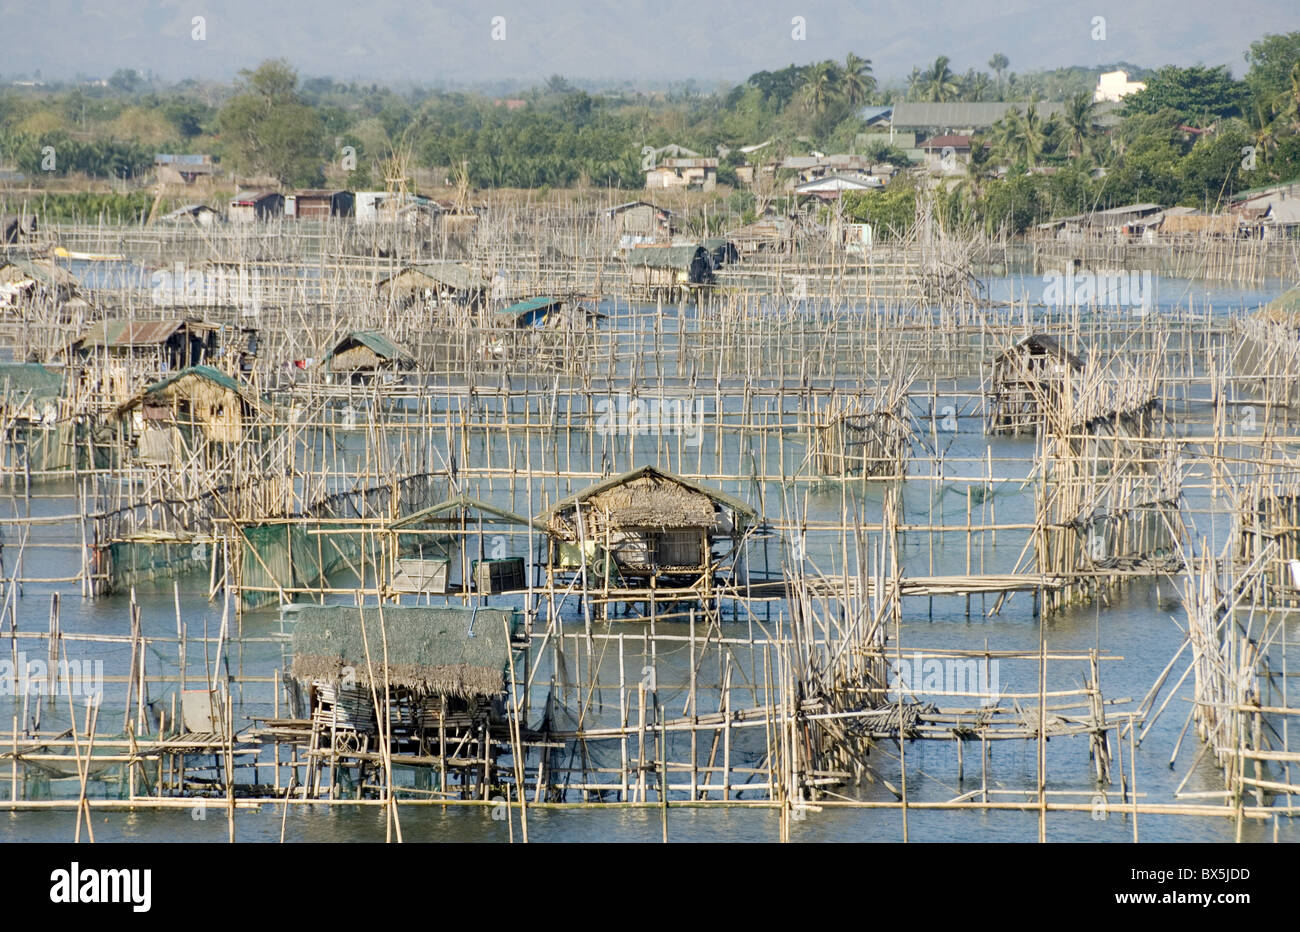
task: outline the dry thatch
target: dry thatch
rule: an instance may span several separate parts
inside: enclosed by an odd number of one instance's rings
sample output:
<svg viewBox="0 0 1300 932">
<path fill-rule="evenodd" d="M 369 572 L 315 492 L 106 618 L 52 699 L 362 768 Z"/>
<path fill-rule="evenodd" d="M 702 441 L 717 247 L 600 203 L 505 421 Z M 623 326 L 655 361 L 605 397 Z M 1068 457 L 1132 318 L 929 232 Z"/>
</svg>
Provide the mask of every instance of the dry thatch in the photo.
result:
<svg viewBox="0 0 1300 932">
<path fill-rule="evenodd" d="M 735 517 L 752 518 L 755 512 L 748 505 L 726 494 L 652 467 L 648 466 L 604 481 L 558 503 L 550 512 L 548 527 L 562 539 L 578 541 L 577 514 L 581 508 L 587 534 L 598 537 L 607 528 L 713 529 L 717 525 L 720 509 L 730 510 Z"/>
<path fill-rule="evenodd" d="M 348 678 L 347 667 L 359 686 L 405 688 L 417 693 L 463 698 L 496 695 L 505 689 L 505 672 L 510 660 L 510 645 L 505 626 L 513 634 L 519 624 L 518 614 L 511 609 L 406 607 L 385 607 L 381 613 L 377 607 L 301 606 L 293 610 L 296 621 L 293 637 L 293 676 L 303 679 L 337 683 Z M 371 661 L 367 665 L 367 642 Z M 388 663 L 384 664 L 386 642 Z"/>
</svg>

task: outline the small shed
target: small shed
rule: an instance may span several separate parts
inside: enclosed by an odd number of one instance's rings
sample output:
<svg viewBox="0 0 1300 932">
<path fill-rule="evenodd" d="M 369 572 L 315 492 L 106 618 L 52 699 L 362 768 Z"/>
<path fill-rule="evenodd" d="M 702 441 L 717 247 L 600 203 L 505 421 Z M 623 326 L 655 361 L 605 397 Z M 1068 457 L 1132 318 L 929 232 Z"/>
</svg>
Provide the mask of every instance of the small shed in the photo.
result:
<svg viewBox="0 0 1300 932">
<path fill-rule="evenodd" d="M 320 738 L 342 731 L 377 737 L 376 703 L 386 703 L 394 751 L 423 755 L 457 754 L 461 736 L 499 727 L 504 738 L 504 705 L 521 619 L 515 610 L 492 608 L 297 605 L 285 614 L 293 621 L 291 674 L 307 692 L 311 715 Z M 468 756 L 480 756 L 489 749 L 474 746 Z"/>
<path fill-rule="evenodd" d="M 158 182 L 163 185 L 190 186 L 211 180 L 218 168 L 211 154 L 166 154 L 160 153 L 155 156 L 154 164 Z"/>
<path fill-rule="evenodd" d="M 125 360 L 129 359 L 154 363 L 160 371 L 180 369 L 189 366 L 196 366 L 212 361 L 217 354 L 219 325 L 195 319 L 175 318 L 155 321 L 107 320 L 97 321 L 73 346 L 83 357 L 100 356 Z"/>
<path fill-rule="evenodd" d="M 725 237 L 713 237 L 705 240 L 703 244 L 712 264 L 715 269 L 738 261 L 740 256 L 739 250 L 735 243 Z"/>
<path fill-rule="evenodd" d="M 992 362 L 987 403 L 988 411 L 987 432 L 1011 434 L 1037 433 L 1047 412 L 1059 409 L 1071 374 L 1082 372 L 1085 364 L 1083 359 L 1067 349 L 1056 337 L 1041 333 L 1027 335 L 996 356 Z"/>
<path fill-rule="evenodd" d="M 79 288 L 79 282 L 74 275 L 51 260 L 42 258 L 22 259 L 0 259 L 0 306 L 18 307 L 44 303 L 65 302 L 75 296 Z"/>
<path fill-rule="evenodd" d="M 541 328 L 586 327 L 596 320 L 603 319 L 606 315 L 568 298 L 540 296 L 521 301 L 506 307 L 497 312 L 501 320 L 509 322 L 517 328 Z"/>
<path fill-rule="evenodd" d="M 619 239 L 626 237 L 632 242 L 648 242 L 660 239 L 666 239 L 672 235 L 672 211 L 645 201 L 632 201 L 601 210 L 598 215 L 612 226 L 614 232 Z"/>
<path fill-rule="evenodd" d="M 0 214 L 0 245 L 15 244 L 36 234 L 37 230 L 37 219 L 35 215 L 6 215 Z"/>
<path fill-rule="evenodd" d="M 285 198 L 282 194 L 272 191 L 250 191 L 237 193 L 229 202 L 228 219 L 232 222 L 246 222 L 263 221 L 283 215 Z"/>
<path fill-rule="evenodd" d="M 699 244 L 665 246 L 639 246 L 629 251 L 627 258 L 632 285 L 652 290 L 668 290 L 710 284 L 713 280 L 713 266 L 705 247 Z"/>
<path fill-rule="evenodd" d="M 158 222 L 172 224 L 179 224 L 190 223 L 202 227 L 211 227 L 221 222 L 222 218 L 219 212 L 206 204 L 187 204 L 158 218 Z"/>
<path fill-rule="evenodd" d="M 322 360 L 321 365 L 331 374 L 347 374 L 353 383 L 359 383 L 384 372 L 393 373 L 415 367 L 416 361 L 408 351 L 383 333 L 373 330 L 348 332 Z"/>
<path fill-rule="evenodd" d="M 658 577 L 698 579 L 737 559 L 744 531 L 755 519 L 755 511 L 743 501 L 720 491 L 648 465 L 596 484 L 557 503 L 544 517 L 552 537 L 548 565 L 552 569 L 575 569 L 594 560 L 604 563 L 604 577 L 652 579 Z M 723 545 L 722 554 L 713 553 L 716 545 Z"/>
<path fill-rule="evenodd" d="M 355 197 L 352 192 L 343 190 L 308 189 L 297 191 L 285 198 L 284 215 L 302 220 L 340 218 L 354 216 Z"/>
<path fill-rule="evenodd" d="M 483 271 L 452 261 L 439 261 L 406 266 L 394 274 L 380 280 L 376 285 L 377 297 L 403 308 L 419 304 L 429 307 L 453 306 L 474 308 L 481 305 L 490 292 L 490 281 Z"/>
<path fill-rule="evenodd" d="M 253 416 L 261 410 L 260 402 L 248 395 L 233 378 L 209 366 L 198 365 L 188 367 L 148 386 L 115 410 L 114 418 L 127 425 L 136 443 L 136 459 L 147 464 L 177 466 L 184 450 L 194 450 L 200 443 L 221 444 L 236 443 L 243 439 Z"/>
</svg>

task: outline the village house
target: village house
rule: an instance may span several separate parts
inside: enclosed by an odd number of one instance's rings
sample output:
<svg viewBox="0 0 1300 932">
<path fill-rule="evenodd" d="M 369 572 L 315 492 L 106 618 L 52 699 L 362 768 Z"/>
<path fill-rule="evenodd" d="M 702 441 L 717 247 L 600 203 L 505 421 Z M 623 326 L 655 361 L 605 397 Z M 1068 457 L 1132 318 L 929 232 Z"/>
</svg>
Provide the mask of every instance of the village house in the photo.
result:
<svg viewBox="0 0 1300 932">
<path fill-rule="evenodd" d="M 610 226 L 612 234 L 617 237 L 622 249 L 640 243 L 658 242 L 672 237 L 672 211 L 645 201 L 632 201 L 601 210 L 597 214 L 602 221 Z"/>
<path fill-rule="evenodd" d="M 1117 102 L 1134 93 L 1144 90 L 1147 85 L 1143 82 L 1129 82 L 1127 71 L 1117 70 L 1101 74 L 1098 79 L 1098 83 L 1093 95 L 1093 101 L 1098 102 Z"/>
<path fill-rule="evenodd" d="M 283 215 L 285 198 L 282 194 L 272 191 L 251 191 L 237 193 L 230 201 L 228 212 L 229 222 L 246 222 L 263 221 Z"/>
<path fill-rule="evenodd" d="M 646 189 L 697 188 L 706 191 L 713 190 L 716 184 L 719 160 L 715 158 L 697 157 L 665 159 L 646 171 Z"/>
<path fill-rule="evenodd" d="M 159 153 L 154 158 L 155 173 L 159 184 L 181 187 L 201 186 L 212 180 L 217 170 L 214 158 L 207 154 L 167 154 Z"/>
<path fill-rule="evenodd" d="M 944 175 L 959 175 L 967 172 L 971 156 L 972 136 L 964 134 L 942 134 L 928 138 L 917 146 L 924 155 L 924 165 L 929 172 Z"/>
<path fill-rule="evenodd" d="M 284 216 L 304 220 L 340 218 L 353 216 L 355 199 L 352 192 L 344 190 L 325 190 L 309 189 L 297 191 L 284 199 Z"/>
</svg>

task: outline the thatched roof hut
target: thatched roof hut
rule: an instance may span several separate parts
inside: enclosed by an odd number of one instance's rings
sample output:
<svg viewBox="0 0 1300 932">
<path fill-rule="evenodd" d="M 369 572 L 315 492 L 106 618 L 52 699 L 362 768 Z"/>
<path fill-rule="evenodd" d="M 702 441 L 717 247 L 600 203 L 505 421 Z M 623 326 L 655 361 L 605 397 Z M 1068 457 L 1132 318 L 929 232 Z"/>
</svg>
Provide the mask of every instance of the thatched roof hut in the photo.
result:
<svg viewBox="0 0 1300 932">
<path fill-rule="evenodd" d="M 187 426 L 199 426 L 208 440 L 219 442 L 235 442 L 243 437 L 245 422 L 250 415 L 264 410 L 262 403 L 246 393 L 233 378 L 210 366 L 196 365 L 180 370 L 145 388 L 115 410 L 114 417 L 120 418 L 137 409 L 141 409 L 145 423 L 183 423 Z"/>
<path fill-rule="evenodd" d="M 407 689 L 417 694 L 467 698 L 499 695 L 507 688 L 506 672 L 511 660 L 511 638 L 519 628 L 520 616 L 512 609 L 441 607 L 370 607 L 303 605 L 295 608 L 292 674 L 301 679 L 336 684 L 352 676 L 359 687 Z"/>
<path fill-rule="evenodd" d="M 454 261 L 442 260 L 406 266 L 396 273 L 379 281 L 376 285 L 376 294 L 381 299 L 403 307 L 420 302 L 440 305 L 446 303 L 475 306 L 481 303 L 490 291 L 490 281 L 483 271 Z"/>
<path fill-rule="evenodd" d="M 80 283 L 73 274 L 49 259 L 39 258 L 26 259 L 9 258 L 0 261 L 0 305 L 6 304 L 15 305 L 25 301 L 49 300 L 66 301 L 77 293 Z"/>
<path fill-rule="evenodd" d="M 658 570 L 679 571 L 700 571 L 711 563 L 711 544 L 716 538 L 738 538 L 743 528 L 753 521 L 756 512 L 747 503 L 720 491 L 648 465 L 596 484 L 557 503 L 545 516 L 549 531 L 557 541 L 585 545 L 589 557 L 600 551 L 607 552 L 624 572 L 644 573 Z M 565 560 L 566 553 L 561 547 L 558 559 Z"/>
<path fill-rule="evenodd" d="M 1048 413 L 1059 408 L 1071 374 L 1082 372 L 1085 367 L 1084 359 L 1070 351 L 1055 337 L 1045 334 L 1029 334 L 993 358 L 988 404 L 989 416 L 988 430 L 992 433 L 1037 433 Z"/>
<path fill-rule="evenodd" d="M 713 264 L 705 248 L 698 244 L 665 246 L 657 245 L 637 247 L 629 251 L 627 259 L 631 272 L 631 284 L 654 289 L 660 288 L 667 289 L 692 285 L 709 284 L 713 279 Z"/>
<path fill-rule="evenodd" d="M 411 369 L 416 365 L 414 357 L 407 350 L 378 330 L 350 331 L 335 345 L 322 361 L 322 365 L 331 372 L 346 372 L 351 373 L 372 372 L 383 369 Z"/>
</svg>

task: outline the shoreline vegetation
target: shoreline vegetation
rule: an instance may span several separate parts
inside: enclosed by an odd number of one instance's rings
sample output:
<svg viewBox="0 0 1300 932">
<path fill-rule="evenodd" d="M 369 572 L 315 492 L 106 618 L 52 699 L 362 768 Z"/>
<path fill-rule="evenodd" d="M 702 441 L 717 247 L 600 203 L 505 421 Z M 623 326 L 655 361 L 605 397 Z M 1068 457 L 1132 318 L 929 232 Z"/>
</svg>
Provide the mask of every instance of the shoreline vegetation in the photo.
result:
<svg viewBox="0 0 1300 932">
<path fill-rule="evenodd" d="M 645 152 L 687 152 L 718 160 L 714 191 L 653 191 L 654 199 L 685 213 L 716 218 L 702 233 L 797 207 L 787 187 L 794 172 L 778 168 L 768 185 L 742 182 L 745 167 L 818 152 L 847 152 L 867 156 L 901 171 L 884 191 L 847 192 L 841 200 L 846 218 L 875 224 L 898 213 L 912 218 L 917 190 L 932 196 L 934 213 L 949 227 L 1015 236 L 1048 219 L 1143 201 L 1215 212 L 1241 191 L 1300 178 L 1300 32 L 1260 37 L 1245 54 L 1248 67 L 1238 79 L 1223 65 L 1146 69 L 1126 64 L 1016 74 L 1001 53 L 990 58 L 989 69 L 956 73 L 942 54 L 894 86 L 879 83 L 866 56 L 756 72 L 735 87 L 702 90 L 689 80 L 655 93 L 582 89 L 558 75 L 516 96 L 394 88 L 299 76 L 286 61 L 267 61 L 229 85 L 183 81 L 169 86 L 124 69 L 96 84 L 17 82 L 0 93 L 0 203 L 9 214 L 33 207 L 49 221 L 140 223 L 151 213 L 199 201 L 219 206 L 238 188 L 332 186 L 352 190 L 382 189 L 399 165 L 412 190 L 440 200 L 467 188 L 498 203 L 561 204 L 598 192 L 612 203 L 644 196 Z M 967 171 L 940 181 L 924 177 L 892 132 L 869 125 L 870 108 L 906 102 L 963 103 L 994 101 L 1020 105 L 990 126 L 975 128 Z M 200 187 L 163 187 L 154 174 L 156 153 L 209 154 L 216 160 L 214 174 Z M 1093 102 L 1098 75 L 1117 66 L 1147 86 L 1114 106 Z M 933 127 L 938 134 L 968 127 Z"/>
</svg>

